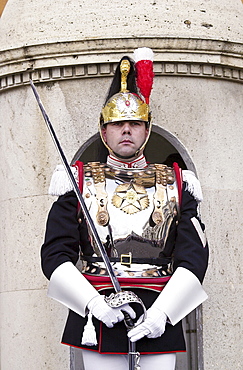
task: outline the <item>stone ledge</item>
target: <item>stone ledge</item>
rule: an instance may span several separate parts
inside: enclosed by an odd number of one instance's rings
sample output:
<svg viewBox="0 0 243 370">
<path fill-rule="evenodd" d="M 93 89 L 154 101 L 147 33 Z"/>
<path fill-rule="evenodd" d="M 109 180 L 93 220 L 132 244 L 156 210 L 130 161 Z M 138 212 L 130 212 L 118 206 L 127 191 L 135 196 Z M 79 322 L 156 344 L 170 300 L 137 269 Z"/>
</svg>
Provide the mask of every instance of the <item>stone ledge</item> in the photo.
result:
<svg viewBox="0 0 243 370">
<path fill-rule="evenodd" d="M 63 80 L 80 79 L 82 78 L 105 77 L 113 76 L 113 74 L 117 63 L 111 63 L 107 64 L 101 64 L 83 65 L 67 66 L 47 68 L 32 70 L 0 77 L 0 91 L 28 84 L 31 78 L 35 83 L 52 82 Z M 159 63 L 155 61 L 154 66 L 154 71 L 156 76 L 176 76 L 199 77 L 229 80 L 233 82 L 243 83 L 243 70 L 238 68 L 225 67 L 220 65 L 194 63 L 164 62 Z"/>
</svg>

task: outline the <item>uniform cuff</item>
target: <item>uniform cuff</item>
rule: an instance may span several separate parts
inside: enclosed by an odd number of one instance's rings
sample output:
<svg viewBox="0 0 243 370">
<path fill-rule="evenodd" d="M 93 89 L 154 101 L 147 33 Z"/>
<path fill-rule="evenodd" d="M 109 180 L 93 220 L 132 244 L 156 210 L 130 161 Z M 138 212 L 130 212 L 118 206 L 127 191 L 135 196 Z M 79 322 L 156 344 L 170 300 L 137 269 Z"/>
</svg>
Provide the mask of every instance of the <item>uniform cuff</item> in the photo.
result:
<svg viewBox="0 0 243 370">
<path fill-rule="evenodd" d="M 154 303 L 154 305 L 160 308 L 168 317 L 172 325 L 175 325 L 198 306 L 208 298 L 200 282 L 196 276 L 190 271 L 182 267 L 178 267 L 167 284 Z"/>
<path fill-rule="evenodd" d="M 100 294 L 97 291 L 87 280 L 71 262 L 65 262 L 59 266 L 55 269 L 51 276 L 47 293 L 48 297 L 52 298 L 66 306 L 73 311 L 80 315 L 84 317 L 86 314 L 86 307 L 89 301 L 93 298 Z"/>
</svg>

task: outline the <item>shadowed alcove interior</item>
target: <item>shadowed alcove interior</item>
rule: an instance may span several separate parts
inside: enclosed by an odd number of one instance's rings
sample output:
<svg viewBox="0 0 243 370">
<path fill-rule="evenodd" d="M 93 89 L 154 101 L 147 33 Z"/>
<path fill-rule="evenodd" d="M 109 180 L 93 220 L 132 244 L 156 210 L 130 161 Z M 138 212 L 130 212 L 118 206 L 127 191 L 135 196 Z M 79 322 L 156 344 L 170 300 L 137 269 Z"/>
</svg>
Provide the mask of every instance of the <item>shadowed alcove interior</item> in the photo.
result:
<svg viewBox="0 0 243 370">
<path fill-rule="evenodd" d="M 177 162 L 182 169 L 195 169 L 188 155 L 185 150 L 180 143 L 176 143 L 176 138 L 169 134 L 164 135 L 164 130 L 156 126 L 153 126 L 150 138 L 145 148 L 144 153 L 148 163 L 163 163 L 169 166 L 173 166 L 173 162 Z M 85 163 L 93 161 L 98 161 L 102 163 L 106 162 L 108 151 L 104 146 L 100 138 L 99 133 L 97 133 L 90 138 L 82 145 L 73 158 L 72 163 L 74 163 L 77 159 Z"/>
</svg>

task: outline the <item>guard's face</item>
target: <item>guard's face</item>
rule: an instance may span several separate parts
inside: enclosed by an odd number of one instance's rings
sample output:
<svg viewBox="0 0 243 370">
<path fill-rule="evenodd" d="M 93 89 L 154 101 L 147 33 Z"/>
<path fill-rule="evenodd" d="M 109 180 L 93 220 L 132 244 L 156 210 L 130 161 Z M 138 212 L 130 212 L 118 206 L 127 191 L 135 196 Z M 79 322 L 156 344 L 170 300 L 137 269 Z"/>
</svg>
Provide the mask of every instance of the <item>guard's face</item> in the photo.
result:
<svg viewBox="0 0 243 370">
<path fill-rule="evenodd" d="M 132 157 L 128 160 L 132 160 L 136 152 L 142 145 L 145 141 L 147 137 L 149 131 L 146 127 L 145 123 L 141 121 L 120 121 L 106 124 L 106 125 L 102 130 L 103 139 L 112 150 L 112 151 L 120 156 L 125 157 Z"/>
</svg>

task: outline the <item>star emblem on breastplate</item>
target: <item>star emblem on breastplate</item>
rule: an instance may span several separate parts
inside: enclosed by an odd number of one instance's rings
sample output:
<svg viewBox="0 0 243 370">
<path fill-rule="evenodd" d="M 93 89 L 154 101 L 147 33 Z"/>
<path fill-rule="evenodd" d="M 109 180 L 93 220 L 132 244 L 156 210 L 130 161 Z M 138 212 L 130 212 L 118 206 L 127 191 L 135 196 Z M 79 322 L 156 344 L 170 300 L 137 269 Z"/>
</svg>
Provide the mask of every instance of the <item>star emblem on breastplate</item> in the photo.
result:
<svg viewBox="0 0 243 370">
<path fill-rule="evenodd" d="M 112 203 L 116 208 L 120 208 L 124 212 L 128 214 L 132 214 L 136 213 L 145 209 L 149 206 L 149 201 L 148 196 L 146 190 L 143 186 L 130 182 L 132 183 L 127 183 L 119 185 L 117 187 L 112 198 Z"/>
</svg>

